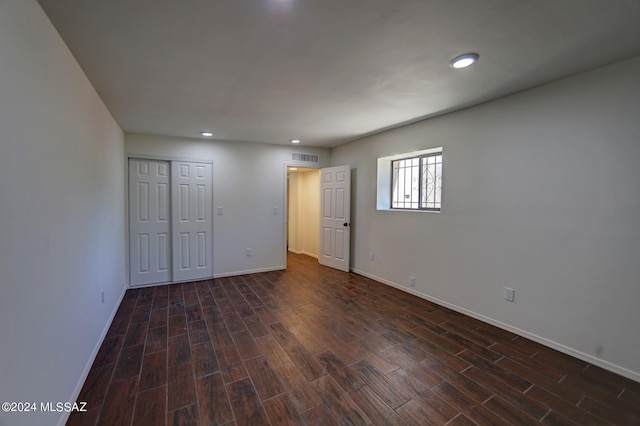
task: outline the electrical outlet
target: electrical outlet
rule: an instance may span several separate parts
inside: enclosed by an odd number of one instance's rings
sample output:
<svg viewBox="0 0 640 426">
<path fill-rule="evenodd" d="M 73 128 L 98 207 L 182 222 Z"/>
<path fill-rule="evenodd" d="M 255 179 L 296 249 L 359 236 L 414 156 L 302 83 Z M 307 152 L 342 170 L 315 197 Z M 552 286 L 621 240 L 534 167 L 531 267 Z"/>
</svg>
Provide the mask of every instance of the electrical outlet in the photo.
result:
<svg viewBox="0 0 640 426">
<path fill-rule="evenodd" d="M 103 288 L 101 291 L 101 304 L 104 304 L 105 298 L 105 293 Z"/>
<path fill-rule="evenodd" d="M 375 255 L 372 251 L 370 254 L 370 261 L 374 261 L 375 259 Z"/>
<path fill-rule="evenodd" d="M 246 251 L 246 255 L 247 257 L 251 257 L 252 255 L 252 250 L 251 248 L 247 248 Z"/>
<path fill-rule="evenodd" d="M 217 209 L 217 215 L 223 215 L 223 208 L 222 206 L 218 206 Z"/>
<path fill-rule="evenodd" d="M 416 283 L 416 281 L 415 277 L 411 276 L 409 280 L 409 283 L 410 287 L 415 287 Z"/>
<path fill-rule="evenodd" d="M 274 206 L 272 210 L 274 215 L 277 215 L 279 211 L 278 207 L 276 206 Z"/>
<path fill-rule="evenodd" d="M 505 287 L 504 290 L 504 300 L 511 302 L 514 302 L 515 290 L 511 288 L 507 287 Z"/>
</svg>

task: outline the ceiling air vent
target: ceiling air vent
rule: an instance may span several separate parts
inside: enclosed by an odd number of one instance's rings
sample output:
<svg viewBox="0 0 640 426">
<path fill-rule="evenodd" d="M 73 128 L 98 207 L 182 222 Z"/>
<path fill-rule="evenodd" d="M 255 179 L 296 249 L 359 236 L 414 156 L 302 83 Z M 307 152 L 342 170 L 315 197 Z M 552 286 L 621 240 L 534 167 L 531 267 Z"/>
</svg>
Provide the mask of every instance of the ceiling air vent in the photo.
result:
<svg viewBox="0 0 640 426">
<path fill-rule="evenodd" d="M 317 164 L 319 163 L 319 156 L 316 154 L 308 154 L 298 153 L 292 152 L 292 161 L 308 163 Z"/>
</svg>

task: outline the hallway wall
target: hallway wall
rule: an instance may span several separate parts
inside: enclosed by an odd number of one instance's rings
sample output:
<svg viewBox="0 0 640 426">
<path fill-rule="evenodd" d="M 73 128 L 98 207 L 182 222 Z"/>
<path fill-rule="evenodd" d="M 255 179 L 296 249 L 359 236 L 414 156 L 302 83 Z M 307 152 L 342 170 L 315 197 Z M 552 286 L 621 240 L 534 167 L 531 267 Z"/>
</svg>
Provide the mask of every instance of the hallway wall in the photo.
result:
<svg viewBox="0 0 640 426">
<path fill-rule="evenodd" d="M 317 258 L 319 254 L 320 200 L 320 183 L 318 170 L 308 170 L 289 173 L 289 245 L 288 250 L 297 254 L 304 254 Z"/>
</svg>

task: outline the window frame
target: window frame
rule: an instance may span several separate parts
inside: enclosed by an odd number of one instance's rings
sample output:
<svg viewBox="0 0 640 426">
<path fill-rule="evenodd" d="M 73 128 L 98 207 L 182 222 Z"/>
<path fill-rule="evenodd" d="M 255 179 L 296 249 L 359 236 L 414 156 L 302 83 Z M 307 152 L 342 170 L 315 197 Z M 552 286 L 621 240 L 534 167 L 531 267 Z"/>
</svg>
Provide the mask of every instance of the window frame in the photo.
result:
<svg viewBox="0 0 640 426">
<path fill-rule="evenodd" d="M 426 153 L 393 159 L 390 163 L 391 171 L 390 200 L 391 198 L 390 210 L 397 210 L 424 211 L 432 211 L 437 212 L 441 211 L 442 203 L 442 184 L 440 187 L 440 207 L 423 207 L 423 204 L 428 204 L 428 202 L 423 201 L 423 193 L 425 189 L 424 178 L 424 169 L 426 165 L 428 168 L 427 158 L 436 157 L 440 156 L 440 163 L 441 167 L 440 179 L 442 175 L 442 151 L 437 151 Z M 394 167 L 394 163 L 402 161 L 413 160 L 418 159 L 418 184 L 417 207 L 394 207 L 394 199 L 393 195 L 395 186 Z M 434 182 L 434 191 L 436 190 Z M 436 166 L 438 163 L 436 159 Z"/>
<path fill-rule="evenodd" d="M 444 184 L 442 181 L 440 199 L 440 208 L 418 208 L 392 207 L 393 187 L 393 174 L 392 165 L 393 161 L 398 160 L 415 158 L 425 156 L 431 156 L 442 155 L 442 168 L 444 165 L 444 159 L 443 146 L 396 154 L 377 158 L 377 172 L 376 195 L 376 210 L 381 211 L 404 212 L 439 213 L 442 211 L 442 205 L 444 201 L 444 194 L 442 191 Z M 441 168 L 441 175 L 445 172 Z"/>
</svg>

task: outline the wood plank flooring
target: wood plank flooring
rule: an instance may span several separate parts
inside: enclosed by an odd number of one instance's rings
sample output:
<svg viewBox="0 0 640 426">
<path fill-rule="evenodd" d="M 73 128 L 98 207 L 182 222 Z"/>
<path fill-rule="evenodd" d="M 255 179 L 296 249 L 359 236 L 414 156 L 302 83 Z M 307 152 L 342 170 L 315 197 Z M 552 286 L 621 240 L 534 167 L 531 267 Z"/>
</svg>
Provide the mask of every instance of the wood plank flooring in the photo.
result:
<svg viewBox="0 0 640 426">
<path fill-rule="evenodd" d="M 302 255 L 288 255 L 288 270 L 151 288 L 128 290 L 92 367 L 78 400 L 87 402 L 89 411 L 71 415 L 67 425 L 348 425 L 467 425 L 540 424 L 571 425 L 640 424 L 640 384 L 497 328 L 358 275 L 340 272 L 318 265 L 316 260 Z"/>
</svg>

